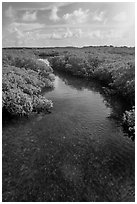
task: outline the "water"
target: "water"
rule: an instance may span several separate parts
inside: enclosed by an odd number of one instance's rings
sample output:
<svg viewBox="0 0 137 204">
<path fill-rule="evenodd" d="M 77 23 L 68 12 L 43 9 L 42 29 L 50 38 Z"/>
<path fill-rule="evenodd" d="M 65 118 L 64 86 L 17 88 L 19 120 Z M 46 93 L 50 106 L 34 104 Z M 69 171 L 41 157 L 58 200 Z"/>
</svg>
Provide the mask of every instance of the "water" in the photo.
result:
<svg viewBox="0 0 137 204">
<path fill-rule="evenodd" d="M 97 84 L 65 75 L 61 75 L 57 74 L 54 83 L 55 87 L 54 90 L 43 93 L 47 98 L 53 100 L 54 104 L 53 110 L 51 114 L 38 114 L 33 115 L 28 119 L 13 120 L 9 123 L 4 122 L 3 129 L 3 201 L 14 201 L 21 202 L 25 201 L 40 202 L 48 201 L 57 202 L 65 201 L 72 202 L 99 202 L 134 201 L 135 159 L 135 143 L 129 139 L 123 131 L 119 118 L 125 107 L 118 99 L 105 96 L 101 87 Z"/>
</svg>

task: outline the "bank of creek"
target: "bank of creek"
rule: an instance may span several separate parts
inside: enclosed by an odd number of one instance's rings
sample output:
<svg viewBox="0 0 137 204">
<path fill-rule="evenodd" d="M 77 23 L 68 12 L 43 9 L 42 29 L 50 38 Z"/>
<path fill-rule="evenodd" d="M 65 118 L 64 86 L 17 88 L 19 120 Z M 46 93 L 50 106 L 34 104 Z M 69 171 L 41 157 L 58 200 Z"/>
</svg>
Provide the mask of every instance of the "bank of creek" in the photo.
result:
<svg viewBox="0 0 137 204">
<path fill-rule="evenodd" d="M 124 108 L 122 102 L 116 98 L 109 98 L 104 95 L 101 87 L 97 84 L 63 74 L 55 73 L 54 89 L 43 93 L 47 98 L 52 100 L 54 104 L 54 108 L 50 114 L 41 113 L 32 115 L 28 118 L 17 119 L 13 119 L 9 122 L 3 121 L 3 201 L 21 201 L 42 202 L 47 201 L 58 202 L 62 201 L 75 202 L 87 201 L 90 202 L 94 201 L 99 202 L 108 201 L 134 201 L 134 185 L 135 175 L 134 171 L 135 157 L 134 143 L 124 132 L 118 119 L 118 115 L 122 114 Z"/>
</svg>

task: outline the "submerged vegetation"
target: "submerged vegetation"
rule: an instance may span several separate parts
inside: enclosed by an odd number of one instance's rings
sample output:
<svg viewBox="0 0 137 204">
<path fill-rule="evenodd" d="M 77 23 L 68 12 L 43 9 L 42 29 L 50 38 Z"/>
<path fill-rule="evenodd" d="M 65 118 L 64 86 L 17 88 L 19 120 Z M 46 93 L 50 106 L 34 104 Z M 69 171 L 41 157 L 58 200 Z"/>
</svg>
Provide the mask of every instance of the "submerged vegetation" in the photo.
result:
<svg viewBox="0 0 137 204">
<path fill-rule="evenodd" d="M 89 80 L 95 80 L 99 81 L 107 92 L 107 94 L 116 95 L 124 99 L 129 104 L 129 108 L 125 112 L 123 115 L 123 126 L 127 127 L 132 136 L 134 135 L 135 127 L 135 107 L 134 109 L 135 101 L 135 48 L 105 46 L 98 47 L 91 47 L 75 48 L 71 47 L 61 48 L 27 48 L 3 49 L 3 109 L 12 114 L 19 115 L 27 115 L 33 111 L 43 111 L 44 109 L 48 109 L 52 107 L 52 102 L 46 99 L 40 95 L 42 87 L 51 87 L 53 86 L 52 82 L 54 78 L 52 73 L 52 69 L 57 70 L 68 73 L 74 76 L 79 77 L 83 77 Z M 51 67 L 42 60 L 37 60 L 40 58 L 44 58 L 49 60 Z"/>
</svg>

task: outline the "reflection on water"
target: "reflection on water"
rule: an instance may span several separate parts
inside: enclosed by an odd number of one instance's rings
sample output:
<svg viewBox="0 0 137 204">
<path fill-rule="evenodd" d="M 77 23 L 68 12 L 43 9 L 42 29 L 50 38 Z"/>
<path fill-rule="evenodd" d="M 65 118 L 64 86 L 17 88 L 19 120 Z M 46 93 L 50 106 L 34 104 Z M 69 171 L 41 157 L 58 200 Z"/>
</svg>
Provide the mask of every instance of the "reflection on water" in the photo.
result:
<svg viewBox="0 0 137 204">
<path fill-rule="evenodd" d="M 88 90 L 89 97 L 91 97 L 92 92 L 93 92 L 95 96 L 95 93 L 100 93 L 101 95 L 102 100 L 106 107 L 111 109 L 107 118 L 115 120 L 116 123 L 121 125 L 121 119 L 124 111 L 128 109 L 128 104 L 126 104 L 121 98 L 117 98 L 119 97 L 114 95 L 113 96 L 107 95 L 108 94 L 104 91 L 104 87 L 103 87 L 99 84 L 97 82 L 93 81 L 92 82 L 84 79 L 79 79 L 75 77 L 71 76 L 67 74 L 57 73 L 57 75 L 55 79 L 55 83 L 54 83 L 56 88 L 52 90 L 53 92 L 50 91 L 49 95 L 46 94 L 47 97 L 55 98 L 56 96 L 59 97 L 59 95 L 64 97 L 64 96 L 68 97 L 67 96 L 73 95 L 73 97 L 79 97 L 80 91 L 82 94 Z"/>
<path fill-rule="evenodd" d="M 125 108 L 120 100 L 116 98 L 106 96 L 102 88 L 96 83 L 74 78 L 67 75 L 63 75 L 57 74 L 55 81 L 55 89 L 45 93 L 46 97 L 53 100 L 54 106 L 52 113 L 47 115 L 41 114 L 37 115 L 33 115 L 28 119 L 12 120 L 12 123 L 3 125 L 3 201 L 25 201 L 40 202 L 48 201 L 59 202 L 63 201 L 74 202 L 88 202 L 133 201 L 135 200 L 134 191 L 135 166 L 134 163 L 134 143 L 129 138 L 125 137 L 119 119 Z"/>
</svg>

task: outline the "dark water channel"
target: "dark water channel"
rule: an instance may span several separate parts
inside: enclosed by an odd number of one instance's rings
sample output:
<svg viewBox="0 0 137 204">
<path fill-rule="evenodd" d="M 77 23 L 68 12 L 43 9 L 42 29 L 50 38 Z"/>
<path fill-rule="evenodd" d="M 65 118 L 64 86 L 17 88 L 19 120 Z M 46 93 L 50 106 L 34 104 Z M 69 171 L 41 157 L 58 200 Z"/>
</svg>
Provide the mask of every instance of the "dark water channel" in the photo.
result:
<svg viewBox="0 0 137 204">
<path fill-rule="evenodd" d="M 33 115 L 27 119 L 13 120 L 9 123 L 3 123 L 3 201 L 14 201 L 21 202 L 25 201 L 40 202 L 48 201 L 57 202 L 65 201 L 72 202 L 88 202 L 97 201 L 95 202 L 114 201 L 134 201 L 135 159 L 135 143 L 127 137 L 122 128 L 119 120 L 119 115 L 123 113 L 124 108 L 123 104 L 118 99 L 106 97 L 99 85 L 86 81 L 65 75 L 61 75 L 57 74 L 54 82 L 55 86 L 54 90 L 44 93 L 47 98 L 53 100 L 54 106 L 51 114 L 43 114 Z"/>
</svg>

